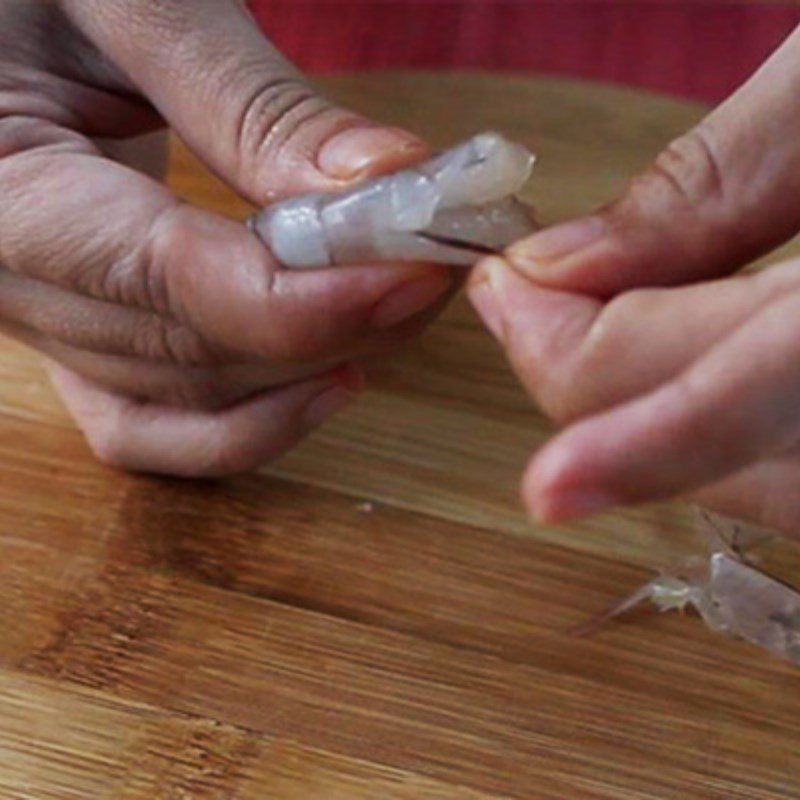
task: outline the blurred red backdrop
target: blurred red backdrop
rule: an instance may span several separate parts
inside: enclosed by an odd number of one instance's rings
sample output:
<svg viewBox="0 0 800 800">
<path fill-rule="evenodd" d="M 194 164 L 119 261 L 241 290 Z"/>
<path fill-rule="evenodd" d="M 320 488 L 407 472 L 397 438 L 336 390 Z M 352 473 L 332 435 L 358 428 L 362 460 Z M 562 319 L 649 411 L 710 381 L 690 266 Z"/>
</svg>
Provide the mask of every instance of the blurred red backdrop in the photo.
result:
<svg viewBox="0 0 800 800">
<path fill-rule="evenodd" d="M 800 20 L 800 8 L 795 4 L 764 2 L 724 2 L 720 0 L 248 0 L 272 40 L 303 69 L 315 72 L 385 68 L 452 68 L 552 73 L 613 81 L 711 101 L 720 100 L 751 73 Z"/>
</svg>

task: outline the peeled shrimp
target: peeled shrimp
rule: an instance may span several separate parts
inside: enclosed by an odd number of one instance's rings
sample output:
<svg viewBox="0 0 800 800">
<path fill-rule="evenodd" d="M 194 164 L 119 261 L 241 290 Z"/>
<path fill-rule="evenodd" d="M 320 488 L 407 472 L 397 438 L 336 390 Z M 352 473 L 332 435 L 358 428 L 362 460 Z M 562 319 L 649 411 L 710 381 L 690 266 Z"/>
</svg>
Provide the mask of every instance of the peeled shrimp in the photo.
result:
<svg viewBox="0 0 800 800">
<path fill-rule="evenodd" d="M 470 266 L 484 254 L 498 251 L 537 230 L 529 209 L 514 197 L 531 174 L 534 158 L 523 146 L 509 142 L 496 133 L 483 133 L 419 166 L 369 181 L 344 194 L 311 194 L 290 199 L 267 208 L 251 220 L 250 225 L 284 266 L 297 269 L 389 261 L 424 261 Z"/>
</svg>

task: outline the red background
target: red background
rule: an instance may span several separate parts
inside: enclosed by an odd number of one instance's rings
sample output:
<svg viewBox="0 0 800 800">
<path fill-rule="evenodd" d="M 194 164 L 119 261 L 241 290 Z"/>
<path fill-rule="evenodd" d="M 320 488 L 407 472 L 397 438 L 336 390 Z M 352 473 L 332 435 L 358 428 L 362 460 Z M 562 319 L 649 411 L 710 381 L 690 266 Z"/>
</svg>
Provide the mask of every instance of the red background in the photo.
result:
<svg viewBox="0 0 800 800">
<path fill-rule="evenodd" d="M 273 41 L 303 69 L 315 72 L 385 68 L 454 68 L 546 73 L 586 77 L 634 85 L 710 101 L 718 101 L 744 80 L 800 20 L 800 6 L 783 3 L 726 2 L 711 0 L 250 0 L 251 6 Z"/>
</svg>

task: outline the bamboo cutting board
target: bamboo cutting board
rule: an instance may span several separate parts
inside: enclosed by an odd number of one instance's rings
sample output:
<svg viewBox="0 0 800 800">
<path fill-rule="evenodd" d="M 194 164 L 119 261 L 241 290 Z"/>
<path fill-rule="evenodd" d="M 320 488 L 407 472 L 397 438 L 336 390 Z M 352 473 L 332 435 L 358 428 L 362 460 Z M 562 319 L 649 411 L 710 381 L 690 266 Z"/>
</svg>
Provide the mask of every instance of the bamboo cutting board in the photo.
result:
<svg viewBox="0 0 800 800">
<path fill-rule="evenodd" d="M 687 513 L 669 506 L 611 515 L 564 529 L 533 527 L 520 511 L 515 490 L 524 461 L 549 430 L 509 375 L 500 353 L 459 300 L 423 339 L 371 370 L 373 392 L 305 445 L 259 475 L 219 484 L 198 484 L 119 474 L 96 465 L 47 385 L 36 357 L 9 341 L 0 341 L 0 796 L 4 800 L 156 800 L 177 798 L 345 800 L 646 800 L 771 800 L 800 797 L 800 672 L 748 646 L 710 634 L 695 618 L 638 612 L 584 641 L 568 634 L 569 629 L 640 583 L 651 567 L 688 550 Z M 531 194 L 546 221 L 577 212 L 607 199 L 670 138 L 700 117 L 698 107 L 630 91 L 550 80 L 480 76 L 378 75 L 326 80 L 326 88 L 353 107 L 419 131 L 441 146 L 488 127 L 531 144 L 541 156 Z M 193 200 L 239 216 L 247 211 L 177 148 L 172 182 Z"/>
</svg>

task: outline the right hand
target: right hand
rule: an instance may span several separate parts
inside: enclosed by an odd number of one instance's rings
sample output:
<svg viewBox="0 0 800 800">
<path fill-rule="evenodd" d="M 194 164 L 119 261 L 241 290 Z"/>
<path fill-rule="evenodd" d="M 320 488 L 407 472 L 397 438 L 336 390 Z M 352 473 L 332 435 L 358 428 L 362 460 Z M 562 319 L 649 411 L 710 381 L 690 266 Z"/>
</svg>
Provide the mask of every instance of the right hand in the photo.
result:
<svg viewBox="0 0 800 800">
<path fill-rule="evenodd" d="M 121 467 L 189 476 L 218 475 L 247 470 L 281 453 L 351 398 L 361 380 L 352 360 L 418 332 L 440 307 L 452 284 L 448 272 L 432 265 L 382 265 L 303 272 L 282 271 L 264 246 L 241 224 L 181 202 L 164 185 L 105 156 L 99 142 L 134 137 L 171 125 L 205 163 L 250 201 L 261 206 L 289 193 L 338 190 L 357 180 L 419 160 L 426 154 L 425 144 L 405 132 L 372 124 L 319 98 L 262 35 L 242 3 L 233 0 L 67 0 L 46 3 L 0 0 L 0 198 L 0 329 L 38 349 L 52 360 L 54 383 L 100 459 Z"/>
<path fill-rule="evenodd" d="M 543 409 L 564 428 L 534 456 L 523 483 L 524 501 L 541 522 L 553 523 L 625 505 L 683 497 L 798 537 L 800 533 L 800 259 L 748 274 L 736 271 L 800 232 L 800 32 L 799 28 L 753 78 L 695 128 L 672 143 L 618 200 L 585 217 L 542 231 L 508 249 L 504 259 L 487 259 L 474 271 L 470 293 L 483 319 L 501 341 L 518 376 Z"/>
</svg>

